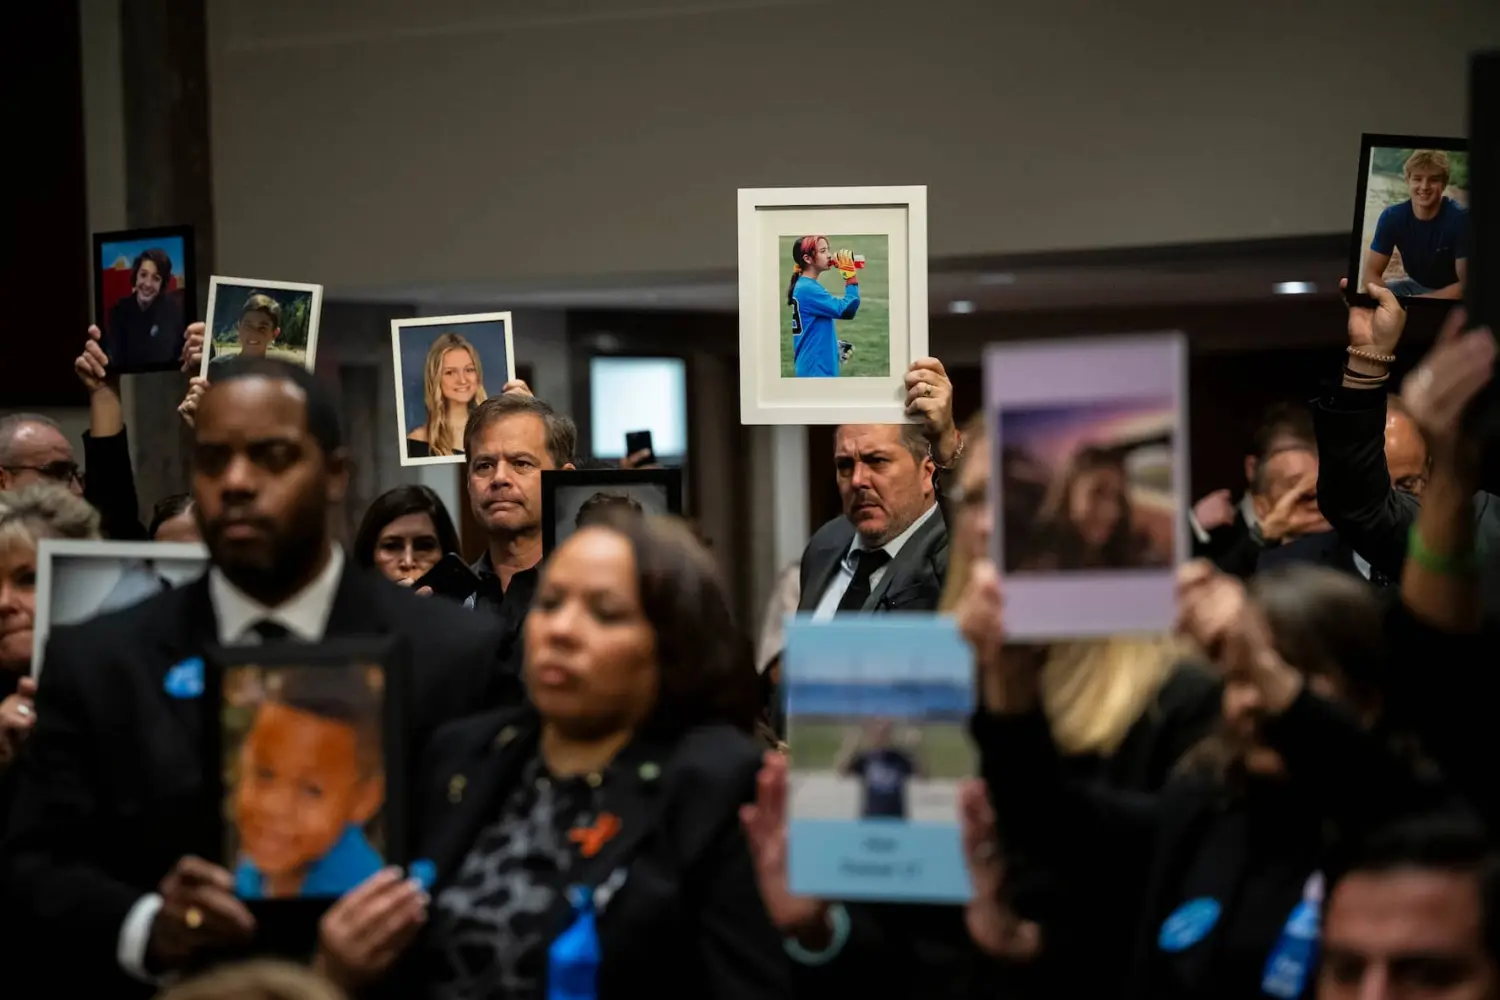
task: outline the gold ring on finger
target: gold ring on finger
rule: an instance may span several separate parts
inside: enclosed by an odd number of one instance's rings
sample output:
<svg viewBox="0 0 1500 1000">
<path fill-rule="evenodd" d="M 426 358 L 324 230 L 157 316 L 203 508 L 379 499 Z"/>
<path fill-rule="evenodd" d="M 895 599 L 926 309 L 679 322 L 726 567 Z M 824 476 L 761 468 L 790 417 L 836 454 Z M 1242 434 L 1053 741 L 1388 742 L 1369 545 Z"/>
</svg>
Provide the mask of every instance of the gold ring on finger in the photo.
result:
<svg viewBox="0 0 1500 1000">
<path fill-rule="evenodd" d="M 204 913 L 199 907 L 193 906 L 187 909 L 184 914 L 184 922 L 187 928 L 191 930 L 197 930 L 204 924 Z"/>
</svg>

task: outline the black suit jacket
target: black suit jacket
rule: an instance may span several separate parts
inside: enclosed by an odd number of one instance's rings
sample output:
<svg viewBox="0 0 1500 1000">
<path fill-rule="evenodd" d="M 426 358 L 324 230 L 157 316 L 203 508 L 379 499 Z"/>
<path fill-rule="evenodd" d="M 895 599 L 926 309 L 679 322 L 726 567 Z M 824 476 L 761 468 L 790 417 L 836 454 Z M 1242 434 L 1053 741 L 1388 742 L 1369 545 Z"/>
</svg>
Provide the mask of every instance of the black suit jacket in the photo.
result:
<svg viewBox="0 0 1500 1000">
<path fill-rule="evenodd" d="M 163 684 L 171 667 L 217 643 L 217 628 L 206 577 L 131 608 L 50 634 L 37 701 L 37 726 L 20 760 L 7 838 L 0 856 L 4 906 L 24 915 L 29 937 L 47 949 L 66 942 L 67 962 L 44 963 L 48 992 L 123 998 L 152 995 L 153 990 L 128 978 L 117 964 L 117 945 L 124 919 L 143 894 L 152 892 L 179 858 L 192 853 L 212 859 L 222 852 L 200 796 L 202 701 L 169 698 Z M 414 697 L 408 746 L 418 748 L 443 722 L 520 697 L 516 687 L 494 667 L 499 631 L 491 620 L 442 601 L 421 599 L 384 580 L 346 564 L 326 627 L 329 636 L 394 635 L 405 641 L 411 653 Z"/>
<path fill-rule="evenodd" d="M 601 961 L 598 996 L 603 1000 L 649 996 L 656 1000 L 782 1000 L 790 995 L 790 962 L 762 902 L 738 816 L 739 806 L 752 801 L 763 748 L 748 736 L 722 724 L 697 729 L 673 740 L 638 738 L 614 760 L 605 787 L 607 808 L 622 820 L 619 833 L 569 875 L 573 884 L 599 885 L 625 874 L 598 916 Z M 430 743 L 413 795 L 416 856 L 432 860 L 437 870 L 434 899 L 457 871 L 483 828 L 493 820 L 538 748 L 540 721 L 530 708 L 484 714 L 445 726 Z M 422 971 L 438 943 L 424 936 L 379 992 L 407 1000 L 423 995 Z M 550 917 L 557 934 L 572 921 L 568 901 L 560 897 Z"/>
<path fill-rule="evenodd" d="M 933 611 L 937 608 L 946 576 L 948 561 L 948 534 L 941 506 L 902 547 L 861 609 L 867 611 Z M 805 548 L 800 565 L 800 611 L 816 610 L 824 592 L 835 577 L 855 537 L 855 527 L 842 515 L 829 521 L 816 532 Z"/>
</svg>

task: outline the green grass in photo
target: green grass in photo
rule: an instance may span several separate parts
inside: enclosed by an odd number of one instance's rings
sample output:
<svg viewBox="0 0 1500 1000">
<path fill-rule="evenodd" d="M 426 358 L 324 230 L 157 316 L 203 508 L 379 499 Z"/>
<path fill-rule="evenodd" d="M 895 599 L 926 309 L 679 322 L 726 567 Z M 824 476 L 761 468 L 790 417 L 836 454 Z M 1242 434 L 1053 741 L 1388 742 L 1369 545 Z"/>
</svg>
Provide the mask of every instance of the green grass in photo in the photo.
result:
<svg viewBox="0 0 1500 1000">
<path fill-rule="evenodd" d="M 897 742 L 904 748 L 915 748 L 929 779 L 955 780 L 976 775 L 976 756 L 963 722 L 941 723 L 907 723 L 897 720 L 896 725 Z M 795 772 L 827 772 L 832 770 L 846 739 L 861 731 L 867 720 L 855 718 L 845 720 L 811 717 L 794 717 L 789 724 L 790 767 Z M 914 742 L 907 738 L 916 735 Z"/>
<path fill-rule="evenodd" d="M 890 289 L 889 238 L 885 235 L 840 235 L 828 234 L 829 247 L 835 252 L 846 248 L 866 258 L 865 267 L 859 270 L 861 303 L 854 320 L 834 323 L 837 338 L 855 345 L 853 355 L 840 365 L 840 377 L 886 377 L 890 375 Z M 792 245 L 800 237 L 783 235 L 779 242 L 778 256 L 780 280 L 777 291 L 780 320 L 781 376 L 788 378 L 795 377 L 795 357 L 793 352 L 791 309 L 785 300 L 792 273 Z M 837 269 L 822 274 L 819 281 L 834 295 L 843 296 L 845 283 Z"/>
</svg>

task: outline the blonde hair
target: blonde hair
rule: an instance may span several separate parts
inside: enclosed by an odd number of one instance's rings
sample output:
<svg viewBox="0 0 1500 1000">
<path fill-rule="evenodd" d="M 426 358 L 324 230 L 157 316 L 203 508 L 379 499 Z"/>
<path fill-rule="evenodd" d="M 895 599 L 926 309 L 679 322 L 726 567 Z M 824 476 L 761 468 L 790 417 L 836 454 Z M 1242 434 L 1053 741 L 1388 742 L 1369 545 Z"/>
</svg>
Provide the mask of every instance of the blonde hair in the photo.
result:
<svg viewBox="0 0 1500 1000">
<path fill-rule="evenodd" d="M 0 492 L 0 548 L 18 544 L 35 548 L 39 538 L 95 539 L 99 537 L 100 515 L 90 505 L 61 485 L 49 483 L 35 483 L 13 491 Z"/>
<path fill-rule="evenodd" d="M 447 404 L 442 395 L 441 379 L 443 360 L 446 353 L 453 350 L 465 350 L 472 360 L 476 374 L 476 389 L 474 397 L 467 406 L 470 414 L 488 397 L 484 385 L 481 359 L 471 343 L 459 334 L 450 332 L 437 337 L 428 353 L 424 368 L 424 400 L 428 411 L 427 432 L 429 453 L 434 456 L 446 456 L 455 454 L 449 443 L 450 430 Z"/>
<path fill-rule="evenodd" d="M 1054 643 L 1047 647 L 1041 676 L 1042 702 L 1059 749 L 1067 755 L 1097 753 L 1107 756 L 1117 751 L 1131 728 L 1151 706 L 1179 660 L 1180 645 L 1169 636 L 1124 636 L 1098 640 Z M 951 613 L 956 609 L 971 568 L 967 544 L 950 544 L 950 559 L 939 606 L 940 612 Z M 966 452 L 954 477 L 961 477 L 969 459 L 989 444 L 982 413 L 968 421 L 962 431 Z"/>
<path fill-rule="evenodd" d="M 1117 751 L 1136 722 L 1148 712 L 1182 656 L 1178 642 L 1171 635 L 1113 637 L 1100 640 L 1053 643 L 1049 648 L 1041 677 L 1041 698 L 1056 744 L 1065 755 L 1094 753 L 1108 757 Z"/>
<path fill-rule="evenodd" d="M 158 994 L 156 1000 L 346 1000 L 345 994 L 328 981 L 306 969 L 287 962 L 256 960 L 223 966 L 180 983 Z"/>
<path fill-rule="evenodd" d="M 1445 150 L 1425 149 L 1418 149 L 1413 152 L 1404 163 L 1403 170 L 1403 177 L 1409 181 L 1412 172 L 1418 169 L 1427 168 L 1439 172 L 1446 187 L 1451 175 L 1451 162 L 1448 154 Z"/>
</svg>

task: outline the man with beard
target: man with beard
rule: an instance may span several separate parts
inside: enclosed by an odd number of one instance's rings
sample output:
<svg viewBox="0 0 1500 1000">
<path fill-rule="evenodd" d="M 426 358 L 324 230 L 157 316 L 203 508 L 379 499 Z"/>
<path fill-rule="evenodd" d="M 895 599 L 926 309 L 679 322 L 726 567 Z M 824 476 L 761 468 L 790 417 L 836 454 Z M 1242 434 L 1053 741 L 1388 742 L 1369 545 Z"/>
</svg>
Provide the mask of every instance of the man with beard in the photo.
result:
<svg viewBox="0 0 1500 1000">
<path fill-rule="evenodd" d="M 115 373 L 174 368 L 178 366 L 185 339 L 185 326 L 179 301 L 171 294 L 172 260 L 162 249 L 146 249 L 133 262 L 131 294 L 118 300 L 110 309 L 101 345 L 108 359 L 109 369 Z"/>
<path fill-rule="evenodd" d="M 500 638 L 492 620 L 441 602 L 425 601 L 352 565 L 330 535 L 329 511 L 344 501 L 349 471 L 336 405 L 308 372 L 272 359 L 243 359 L 225 366 L 198 406 L 193 457 L 194 510 L 210 553 L 211 567 L 203 578 L 132 607 L 50 635 L 31 746 L 23 762 L 0 869 L 6 906 L 22 914 L 38 942 L 66 942 L 68 962 L 44 964 L 47 991 L 125 998 L 150 996 L 163 976 L 190 971 L 249 945 L 257 934 L 253 917 L 234 895 L 232 874 L 204 858 L 223 857 L 214 804 L 202 789 L 204 716 L 217 709 L 202 703 L 205 648 L 268 641 L 317 642 L 329 635 L 394 635 L 411 655 L 414 686 L 406 745 L 414 756 L 440 723 L 503 702 L 494 659 Z"/>
</svg>

